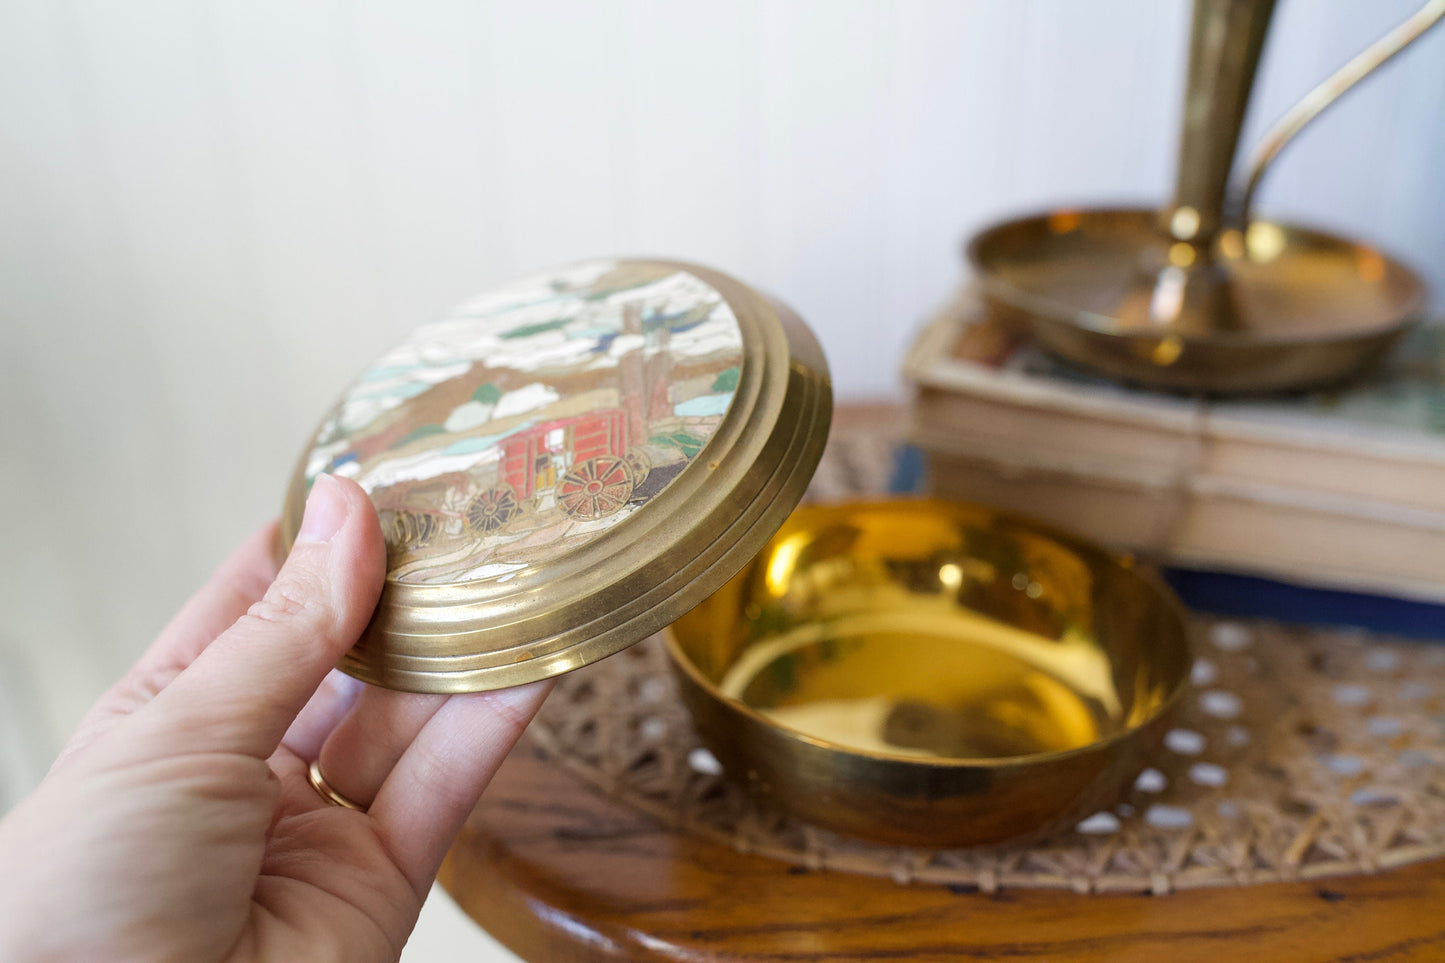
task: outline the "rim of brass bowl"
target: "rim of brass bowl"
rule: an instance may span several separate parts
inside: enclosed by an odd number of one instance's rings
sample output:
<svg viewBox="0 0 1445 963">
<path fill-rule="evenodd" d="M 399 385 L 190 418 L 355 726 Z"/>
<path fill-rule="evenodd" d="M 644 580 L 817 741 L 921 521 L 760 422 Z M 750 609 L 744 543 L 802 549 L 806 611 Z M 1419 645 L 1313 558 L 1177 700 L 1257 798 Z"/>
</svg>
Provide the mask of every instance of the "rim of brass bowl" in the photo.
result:
<svg viewBox="0 0 1445 963">
<path fill-rule="evenodd" d="M 1326 324 L 1316 324 L 1307 311 L 1294 310 L 1295 320 L 1247 331 L 1182 332 L 1166 326 L 1129 326 L 1110 314 L 1026 289 L 1006 276 L 1024 266 L 1044 271 L 1051 256 L 1062 262 L 1061 245 L 1091 235 L 1099 239 L 1096 270 L 1075 273 L 1106 279 L 1099 287 L 1122 299 L 1124 290 L 1140 288 L 1123 275 L 1125 258 L 1136 263 L 1139 279 L 1152 276 L 1147 263 L 1167 264 L 1168 242 L 1159 230 L 1159 212 L 1149 207 L 1055 208 L 993 223 L 966 241 L 965 255 L 989 304 L 1007 321 L 1026 327 L 1045 347 L 1066 360 L 1122 380 L 1168 390 L 1229 394 L 1249 394 L 1323 387 L 1345 380 L 1379 359 L 1404 333 L 1423 319 L 1428 297 L 1421 277 L 1398 258 L 1376 247 L 1306 226 L 1263 220 L 1254 220 L 1249 229 L 1272 232 L 1279 252 L 1267 264 L 1284 256 L 1354 264 L 1359 280 L 1336 281 L 1335 288 L 1350 287 L 1364 305 L 1365 324 L 1338 311 Z M 1311 290 L 1308 283 L 1255 284 L 1256 296 L 1297 299 Z M 1225 231 L 1217 245 L 1233 244 L 1239 249 L 1233 256 L 1217 253 L 1222 264 L 1252 263 L 1240 253 L 1250 246 L 1241 233 Z"/>
<path fill-rule="evenodd" d="M 961 846 L 1039 838 L 1071 827 L 1085 816 L 1115 804 L 1147 764 L 1188 684 L 1192 654 L 1182 603 L 1151 567 L 1030 519 L 975 504 L 934 499 L 856 500 L 799 508 L 744 570 L 714 595 L 671 626 L 663 637 L 684 700 L 699 736 L 730 773 L 741 774 L 748 790 L 807 822 L 853 836 L 913 846 Z M 764 716 L 761 712 L 728 695 L 699 667 L 688 647 L 706 641 L 705 633 L 688 633 L 699 621 L 715 626 L 710 608 L 737 591 L 789 535 L 829 518 L 894 512 L 935 515 L 955 529 L 991 529 L 1012 532 L 1062 548 L 1089 566 L 1091 591 L 1101 569 L 1133 578 L 1149 597 L 1149 620 L 1166 625 L 1152 661 L 1164 693 L 1148 716 L 1078 747 L 1012 756 L 927 758 L 853 748 L 813 736 Z M 729 625 L 743 624 L 740 613 Z"/>
</svg>

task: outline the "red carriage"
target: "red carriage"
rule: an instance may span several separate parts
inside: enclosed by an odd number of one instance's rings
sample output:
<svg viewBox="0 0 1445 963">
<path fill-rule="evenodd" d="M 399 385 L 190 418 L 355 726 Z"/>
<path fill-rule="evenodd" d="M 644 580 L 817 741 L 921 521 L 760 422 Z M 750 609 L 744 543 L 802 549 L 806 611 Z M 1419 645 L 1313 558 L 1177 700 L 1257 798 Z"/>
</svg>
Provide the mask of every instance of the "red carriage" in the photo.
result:
<svg viewBox="0 0 1445 963">
<path fill-rule="evenodd" d="M 648 475 L 649 463 L 642 451 L 629 449 L 626 414 L 619 409 L 607 409 L 535 425 L 502 441 L 498 485 L 474 498 L 466 508 L 466 523 L 475 533 L 490 533 L 505 527 L 539 491 L 552 490 L 559 508 L 571 518 L 587 520 L 608 516 L 621 509 Z"/>
<path fill-rule="evenodd" d="M 534 425 L 502 440 L 496 485 L 473 497 L 460 512 L 461 526 L 475 536 L 501 531 L 528 508 L 536 509 L 538 494 L 552 491 L 559 510 L 578 521 L 602 518 L 621 510 L 650 473 L 650 462 L 641 450 L 629 449 L 626 414 L 619 409 L 606 409 Z M 442 534 L 447 516 L 457 518 L 455 513 L 415 507 L 414 497 L 435 503 L 437 485 L 451 488 L 472 483 L 465 477 L 446 476 L 384 496 L 378 500 L 388 541 L 396 550 L 408 551 L 423 547 Z"/>
</svg>

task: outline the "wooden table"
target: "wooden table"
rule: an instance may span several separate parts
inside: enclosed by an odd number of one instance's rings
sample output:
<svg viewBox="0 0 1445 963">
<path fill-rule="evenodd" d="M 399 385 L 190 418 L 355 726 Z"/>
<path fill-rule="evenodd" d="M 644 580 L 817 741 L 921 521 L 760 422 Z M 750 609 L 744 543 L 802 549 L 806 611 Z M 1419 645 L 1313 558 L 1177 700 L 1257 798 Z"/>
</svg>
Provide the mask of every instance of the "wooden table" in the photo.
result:
<svg viewBox="0 0 1445 963">
<path fill-rule="evenodd" d="M 521 956 L 537 963 L 626 960 L 701 963 L 716 961 L 1004 960 L 1271 963 L 1294 960 L 1342 963 L 1445 959 L 1445 862 L 1425 863 L 1384 874 L 1293 884 L 1186 891 L 1167 896 L 1094 896 L 1016 888 L 993 896 L 932 885 L 897 885 L 890 881 L 798 867 L 738 852 L 673 831 L 601 795 L 550 765 L 524 739 L 488 790 L 443 866 L 441 882 L 472 918 Z"/>
</svg>

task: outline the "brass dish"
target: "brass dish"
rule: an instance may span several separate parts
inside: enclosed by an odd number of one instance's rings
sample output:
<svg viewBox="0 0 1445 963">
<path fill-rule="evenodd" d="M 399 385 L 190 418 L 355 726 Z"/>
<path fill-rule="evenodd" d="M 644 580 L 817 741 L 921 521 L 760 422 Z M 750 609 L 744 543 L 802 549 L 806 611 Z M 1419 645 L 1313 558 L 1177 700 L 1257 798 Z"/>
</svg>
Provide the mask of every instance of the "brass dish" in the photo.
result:
<svg viewBox="0 0 1445 963">
<path fill-rule="evenodd" d="M 1167 726 L 1169 711 L 1187 682 L 1191 658 L 1182 613 L 1172 593 L 1152 573 L 1072 538 L 976 506 L 936 501 L 894 501 L 807 507 L 796 511 L 756 558 L 717 593 L 674 623 L 666 638 L 682 694 L 702 738 L 724 766 L 754 792 L 808 821 L 846 834 L 911 845 L 969 845 L 1055 831 L 1116 800 L 1136 775 Z"/>
<path fill-rule="evenodd" d="M 1216 393 L 1249 393 L 1320 386 L 1345 379 L 1379 359 L 1425 313 L 1425 288 L 1414 272 L 1374 248 L 1313 230 L 1257 220 L 1246 230 L 1221 234 L 1213 256 L 1217 302 L 1201 310 L 1181 310 L 1191 282 L 1198 292 L 1200 277 L 1170 263 L 1194 257 L 1157 229 L 1158 211 L 1126 208 L 1058 211 L 1011 221 L 985 230 L 969 243 L 967 254 L 991 313 L 1028 331 L 1044 347 L 1069 360 L 1118 379 L 1171 390 Z M 1161 311 L 1173 321 L 1159 324 Z"/>
<path fill-rule="evenodd" d="M 1195 0 L 1177 179 L 1172 202 L 1162 210 L 1062 210 L 995 226 L 972 240 L 967 252 L 990 308 L 1028 331 L 1047 348 L 1068 360 L 1119 379 L 1170 390 L 1215 393 L 1252 393 L 1314 387 L 1345 379 L 1379 358 L 1424 313 L 1424 286 L 1409 269 L 1373 248 L 1311 230 L 1252 219 L 1252 200 L 1265 171 L 1296 134 L 1356 84 L 1445 18 L 1445 0 L 1428 0 L 1415 14 L 1315 88 L 1266 133 L 1237 184 L 1229 184 L 1238 138 L 1275 0 Z"/>
</svg>

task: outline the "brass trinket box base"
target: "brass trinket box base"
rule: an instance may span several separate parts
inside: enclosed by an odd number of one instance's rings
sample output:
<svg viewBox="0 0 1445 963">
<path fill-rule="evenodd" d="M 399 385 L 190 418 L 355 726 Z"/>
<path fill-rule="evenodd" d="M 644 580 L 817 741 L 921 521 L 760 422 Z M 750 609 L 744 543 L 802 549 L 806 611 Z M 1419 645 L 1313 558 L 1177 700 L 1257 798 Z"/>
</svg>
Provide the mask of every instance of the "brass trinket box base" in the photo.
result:
<svg viewBox="0 0 1445 963">
<path fill-rule="evenodd" d="M 1181 612 L 1169 589 L 1128 560 L 981 508 L 956 503 L 895 501 L 799 508 L 752 564 L 708 600 L 673 624 L 669 644 L 683 696 L 702 738 L 730 771 L 754 792 L 810 822 L 851 835 L 914 845 L 968 845 L 1049 832 L 1113 802 L 1135 776 L 1164 730 L 1169 710 L 1187 680 L 1190 659 Z"/>
</svg>

